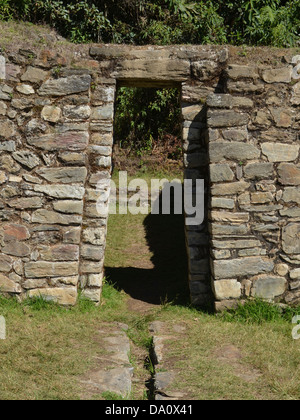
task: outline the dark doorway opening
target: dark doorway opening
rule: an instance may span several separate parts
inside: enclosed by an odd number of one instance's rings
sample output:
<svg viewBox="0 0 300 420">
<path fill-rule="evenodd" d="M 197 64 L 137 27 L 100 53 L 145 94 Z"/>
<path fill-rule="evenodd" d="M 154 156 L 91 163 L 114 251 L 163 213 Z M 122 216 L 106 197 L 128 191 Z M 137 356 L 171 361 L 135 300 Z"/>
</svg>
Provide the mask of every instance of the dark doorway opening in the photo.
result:
<svg viewBox="0 0 300 420">
<path fill-rule="evenodd" d="M 188 265 L 186 249 L 183 211 L 179 214 L 174 214 L 174 192 L 171 187 L 171 214 L 150 214 L 150 208 L 148 214 L 133 215 L 129 213 L 127 215 L 117 214 L 109 216 L 105 266 L 105 273 L 107 281 L 119 290 L 122 290 L 132 298 L 149 304 L 158 305 L 163 303 L 188 304 L 190 300 L 188 282 Z M 137 130 L 134 124 L 139 124 L 143 121 L 142 114 L 135 115 L 139 108 L 134 103 L 133 110 L 122 110 L 126 101 L 134 92 L 125 92 L 124 98 L 124 87 L 121 91 L 122 98 L 117 97 L 117 102 L 115 128 L 114 167 L 112 178 L 117 184 L 119 171 L 127 171 L 129 180 L 140 178 L 144 179 L 150 187 L 151 179 L 179 179 L 183 182 L 183 171 L 181 141 L 181 122 L 180 93 L 179 89 L 164 90 L 136 88 L 137 97 L 146 101 L 143 110 L 152 109 L 144 127 L 147 142 L 141 134 L 143 126 L 139 126 Z M 126 127 L 122 137 L 122 130 L 126 124 L 126 118 L 129 126 L 126 135 Z M 171 118 L 166 124 L 160 124 L 163 118 Z M 151 125 L 157 117 L 153 131 L 151 131 Z M 168 115 L 168 106 L 172 114 Z M 138 138 L 135 145 L 135 134 Z M 149 105 L 149 97 L 152 101 Z M 154 103 L 158 98 L 158 104 Z"/>
</svg>

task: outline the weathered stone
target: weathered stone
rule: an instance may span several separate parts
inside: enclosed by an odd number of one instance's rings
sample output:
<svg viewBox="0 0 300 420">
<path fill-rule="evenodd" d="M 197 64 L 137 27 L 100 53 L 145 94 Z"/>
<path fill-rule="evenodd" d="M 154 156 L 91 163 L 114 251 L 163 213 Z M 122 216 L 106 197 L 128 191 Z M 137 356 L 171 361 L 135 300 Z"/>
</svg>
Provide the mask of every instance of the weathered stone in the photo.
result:
<svg viewBox="0 0 300 420">
<path fill-rule="evenodd" d="M 56 123 L 60 120 L 62 112 L 60 108 L 56 106 L 52 106 L 46 105 L 43 109 L 41 113 L 42 118 L 46 121 L 53 122 L 51 123 Z"/>
<path fill-rule="evenodd" d="M 277 264 L 275 268 L 275 270 L 276 274 L 277 274 L 282 277 L 286 276 L 288 274 L 289 270 L 289 266 L 286 264 L 280 263 L 282 264 Z"/>
<path fill-rule="evenodd" d="M 103 280 L 103 276 L 102 273 L 100 274 L 92 274 L 88 275 L 88 286 L 91 287 L 102 287 Z"/>
<path fill-rule="evenodd" d="M 290 83 L 292 79 L 291 80 L 292 74 L 292 67 L 290 67 L 292 66 L 274 69 L 268 69 L 263 71 L 262 76 L 263 80 L 267 83 Z"/>
<path fill-rule="evenodd" d="M 32 279 L 39 278 L 60 277 L 73 276 L 78 275 L 78 262 L 50 262 L 38 261 L 36 262 L 31 262 L 25 263 L 24 267 L 25 271 L 25 276 L 28 278 L 34 278 Z"/>
<path fill-rule="evenodd" d="M 67 287 L 69 288 L 63 287 L 65 288 L 45 288 L 29 290 L 27 293 L 28 298 L 32 298 L 39 297 L 45 299 L 43 300 L 54 302 L 64 306 L 75 306 L 77 299 L 77 291 L 76 287 Z"/>
<path fill-rule="evenodd" d="M 49 73 L 39 68 L 29 66 L 26 71 L 21 78 L 22 81 L 27 82 L 36 83 L 40 83 L 45 80 Z"/>
<path fill-rule="evenodd" d="M 0 171 L 0 184 L 2 184 L 6 182 L 7 181 L 7 177 L 5 172 L 4 171 Z"/>
<path fill-rule="evenodd" d="M 242 223 L 248 222 L 250 217 L 248 213 L 229 212 L 221 211 L 212 211 L 211 214 L 211 219 L 214 221 L 221 222 Z"/>
<path fill-rule="evenodd" d="M 24 282 L 23 281 L 22 287 L 27 290 L 32 289 L 40 288 L 44 288 L 48 287 L 48 284 L 46 279 L 29 279 Z"/>
<path fill-rule="evenodd" d="M 20 165 L 17 163 L 15 161 L 11 156 L 7 155 L 3 155 L 1 156 L 0 157 L 0 169 L 5 170 L 11 174 L 12 174 L 16 173 L 20 171 Z"/>
<path fill-rule="evenodd" d="M 283 249 L 286 254 L 300 254 L 300 224 L 296 223 L 292 223 L 283 228 L 282 237 L 282 245 Z"/>
<path fill-rule="evenodd" d="M 210 167 L 210 180 L 215 183 L 217 182 L 221 182 L 232 181 L 234 178 L 234 174 L 229 165 L 227 164 L 211 164 Z"/>
<path fill-rule="evenodd" d="M 220 108 L 231 108 L 229 109 L 236 107 L 241 108 L 245 107 L 246 108 L 253 107 L 254 105 L 253 101 L 251 99 L 243 97 L 239 97 L 226 94 L 210 94 L 207 98 L 207 104 L 209 107 Z"/>
<path fill-rule="evenodd" d="M 224 129 L 222 130 L 222 134 L 225 140 L 234 141 L 241 141 L 248 140 L 248 131 L 245 129 L 237 129 L 231 128 L 233 129 Z"/>
<path fill-rule="evenodd" d="M 299 145 L 293 145 L 277 143 L 263 143 L 262 146 L 262 150 L 263 154 L 267 156 L 269 161 L 272 162 L 289 162 L 293 161 L 297 159 L 299 155 L 299 151 L 300 147 Z"/>
<path fill-rule="evenodd" d="M 291 102 L 294 105 L 300 105 L 300 82 L 297 83 L 297 84 L 293 86 L 293 92 Z"/>
<path fill-rule="evenodd" d="M 73 215 L 69 215 L 58 213 L 54 211 L 45 210 L 45 209 L 35 211 L 32 215 L 32 223 L 47 224 L 73 225 L 75 224 L 76 225 L 81 224 L 82 220 L 82 216 Z"/>
<path fill-rule="evenodd" d="M 217 142 L 215 143 L 211 143 L 209 147 L 209 156 L 211 162 L 220 162 L 225 159 L 239 161 L 239 162 L 253 159 L 257 159 L 260 157 L 260 153 L 259 149 L 254 146 L 250 144 L 238 142 Z"/>
<path fill-rule="evenodd" d="M 225 183 L 214 185 L 212 186 L 211 191 L 213 196 L 221 196 L 234 195 L 236 194 L 245 192 L 250 186 L 250 184 L 246 182 L 242 181 L 238 182 L 236 182 L 223 184 Z"/>
<path fill-rule="evenodd" d="M 63 233 L 63 242 L 65 243 L 76 244 L 80 244 L 81 234 L 81 228 L 80 227 L 76 227 L 69 229 Z"/>
<path fill-rule="evenodd" d="M 1 116 L 5 116 L 7 112 L 7 105 L 5 104 L 6 103 L 1 101 L 0 104 L 0 114 Z"/>
<path fill-rule="evenodd" d="M 54 198 L 67 199 L 75 199 L 82 200 L 84 196 L 85 191 L 84 187 L 77 186 L 73 185 L 64 185 L 55 184 L 51 185 L 34 185 L 33 189 L 37 192 L 41 192 L 46 194 Z"/>
<path fill-rule="evenodd" d="M 62 96 L 80 93 L 88 91 L 90 87 L 91 81 L 91 75 L 84 75 L 78 76 L 74 76 L 66 77 L 67 78 L 51 79 L 47 80 L 41 87 L 38 92 L 40 96 Z"/>
<path fill-rule="evenodd" d="M 230 209 L 234 209 L 235 205 L 235 201 L 232 199 L 221 198 L 213 197 L 211 203 L 212 208 L 217 208 Z"/>
<path fill-rule="evenodd" d="M 85 165 L 86 163 L 86 155 L 85 153 L 67 152 L 63 152 L 59 154 L 59 158 L 64 162 L 68 164 L 77 165 Z"/>
<path fill-rule="evenodd" d="M 210 226 L 210 230 L 213 236 L 219 236 L 217 235 L 223 236 L 244 235 L 249 234 L 249 229 L 248 225 L 244 224 L 236 225 L 222 225 L 215 223 L 214 223 Z"/>
<path fill-rule="evenodd" d="M 272 272 L 274 267 L 274 263 L 268 259 L 264 259 L 260 257 L 247 257 L 243 258 L 228 260 L 218 260 L 213 263 L 213 269 L 214 275 L 216 279 L 226 279 L 234 277 L 242 277 L 259 274 Z"/>
<path fill-rule="evenodd" d="M 257 67 L 242 65 L 231 64 L 228 66 L 227 73 L 228 77 L 234 80 L 243 79 L 243 78 L 252 79 L 258 79 L 259 77 L 258 69 Z"/>
<path fill-rule="evenodd" d="M 248 124 L 249 120 L 249 116 L 246 114 L 231 110 L 223 110 L 221 111 L 209 110 L 207 116 L 207 123 L 209 127 L 228 127 L 243 126 Z"/>
<path fill-rule="evenodd" d="M 69 168 L 45 168 L 37 170 L 36 173 L 43 178 L 50 182 L 55 182 L 64 184 L 71 183 L 83 183 L 84 185 L 87 175 L 87 169 L 84 167 L 73 167 Z"/>
<path fill-rule="evenodd" d="M 89 261 L 83 260 L 80 265 L 80 269 L 82 274 L 93 274 L 102 273 L 103 269 L 103 261 L 97 262 L 91 261 Z"/>
<path fill-rule="evenodd" d="M 105 237 L 105 229 L 103 228 L 84 228 L 82 234 L 82 238 L 84 242 L 89 243 L 93 245 L 104 245 Z"/>
<path fill-rule="evenodd" d="M 292 270 L 291 270 L 290 274 L 290 278 L 293 280 L 300 280 L 300 268 Z"/>
<path fill-rule="evenodd" d="M 283 201 L 288 203 L 293 202 L 298 203 L 296 204 L 300 205 L 300 187 L 286 187 L 283 192 L 282 199 Z"/>
<path fill-rule="evenodd" d="M 257 163 L 251 163 L 245 166 L 244 169 L 244 174 L 246 179 L 266 179 L 272 177 L 273 175 L 274 168 L 272 163 L 268 163 L 261 162 Z"/>
<path fill-rule="evenodd" d="M 287 288 L 287 281 L 284 277 L 268 276 L 259 276 L 253 279 L 253 287 L 251 291 L 251 295 L 264 299 L 273 299 L 278 296 L 284 294 Z"/>
<path fill-rule="evenodd" d="M 41 259 L 45 261 L 78 261 L 79 257 L 79 247 L 78 245 L 64 244 L 59 244 L 61 245 L 56 245 L 40 252 Z"/>
<path fill-rule="evenodd" d="M 7 277 L 1 274 L 0 275 L 0 293 L 21 293 L 22 291 L 22 290 L 19 284 L 17 284 L 13 281 Z"/>
<path fill-rule="evenodd" d="M 215 297 L 217 300 L 230 299 L 239 299 L 241 296 L 241 284 L 237 280 L 233 280 L 229 279 L 230 280 L 221 280 L 215 281 L 213 282 L 213 286 Z"/>
<path fill-rule="evenodd" d="M 13 207 L 12 208 L 24 210 L 25 209 L 37 209 L 43 207 L 43 199 L 40 197 L 25 197 L 23 198 L 17 198 L 13 199 L 8 202 L 9 207 Z"/>
<path fill-rule="evenodd" d="M 6 255 L 1 255 L 0 253 L 0 272 L 4 272 L 6 273 L 11 271 L 12 269 L 13 263 L 13 259 L 10 257 Z"/>
<path fill-rule="evenodd" d="M 112 121 L 113 117 L 114 109 L 114 105 L 112 102 L 111 104 L 107 104 L 102 106 L 94 107 L 92 109 L 91 116 L 91 120 L 108 120 Z"/>
<path fill-rule="evenodd" d="M 283 217 L 298 218 L 300 217 L 300 207 L 299 206 L 295 207 L 287 208 L 280 210 L 280 215 Z"/>
<path fill-rule="evenodd" d="M 31 85 L 23 84 L 20 85 L 16 87 L 18 88 L 16 88 L 19 93 L 26 95 L 31 95 L 35 93 L 35 92 Z"/>
<path fill-rule="evenodd" d="M 16 149 L 16 145 L 15 141 L 5 141 L 0 143 L 0 152 L 3 151 L 10 152 L 14 152 Z"/>
<path fill-rule="evenodd" d="M 82 245 L 81 248 L 80 254 L 82 258 L 87 259 L 93 261 L 100 261 L 103 259 L 104 255 L 104 249 L 102 246 L 86 245 Z"/>
<path fill-rule="evenodd" d="M 66 119 L 66 121 L 71 120 L 85 120 L 89 118 L 91 114 L 91 110 L 90 106 L 86 105 L 76 106 L 72 105 L 68 105 L 63 108 L 63 112 L 64 116 Z"/>
<path fill-rule="evenodd" d="M 82 214 L 83 210 L 83 201 L 66 200 L 62 200 L 53 203 L 53 207 L 56 211 L 69 214 Z"/>
<path fill-rule="evenodd" d="M 30 98 L 23 98 L 21 99 L 13 99 L 11 102 L 11 106 L 16 109 L 22 111 L 26 110 L 28 112 L 34 105 L 34 100 Z"/>
<path fill-rule="evenodd" d="M 271 113 L 275 122 L 276 126 L 279 127 L 287 128 L 291 126 L 292 125 L 292 121 L 293 113 L 285 108 L 270 108 Z"/>
<path fill-rule="evenodd" d="M 279 182 L 284 185 L 296 185 L 294 186 L 300 185 L 300 164 L 296 165 L 291 164 L 287 163 L 283 163 L 279 165 L 278 170 L 279 178 Z"/>
<path fill-rule="evenodd" d="M 249 239 L 233 239 L 231 240 L 212 240 L 212 246 L 216 248 L 223 249 L 245 249 L 250 248 L 261 247 L 261 244 L 259 240 Z"/>
<path fill-rule="evenodd" d="M 256 204 L 262 204 L 269 203 L 273 201 L 273 197 L 272 193 L 268 192 L 254 192 L 256 193 L 251 193 L 251 203 Z"/>
<path fill-rule="evenodd" d="M 11 242 L 6 242 L 4 246 L 1 248 L 1 252 L 8 255 L 12 256 L 21 257 L 25 257 L 29 255 L 30 255 L 31 251 L 30 247 L 24 243 L 23 242 L 15 241 L 9 241 Z"/>
<path fill-rule="evenodd" d="M 13 241 L 17 240 L 18 241 L 26 240 L 30 238 L 30 234 L 28 228 L 22 225 L 14 224 L 7 224 L 2 227 L 3 231 L 4 239 L 5 243 L 7 241 Z"/>
<path fill-rule="evenodd" d="M 15 160 L 20 163 L 26 167 L 30 169 L 32 169 L 39 165 L 40 164 L 40 160 L 33 152 L 25 150 L 21 150 L 23 151 L 18 151 L 13 153 L 12 155 Z"/>
<path fill-rule="evenodd" d="M 8 120 L 1 120 L 0 123 L 0 138 L 8 139 L 12 137 L 16 134 L 16 129 L 15 125 L 12 121 Z"/>
<path fill-rule="evenodd" d="M 84 150 L 88 144 L 89 134 L 85 132 L 75 132 L 70 131 L 60 134 L 55 134 L 43 135 L 39 137 L 32 138 L 28 138 L 27 141 L 29 145 L 48 151 L 55 151 L 59 150 L 72 151 L 77 151 Z"/>
</svg>

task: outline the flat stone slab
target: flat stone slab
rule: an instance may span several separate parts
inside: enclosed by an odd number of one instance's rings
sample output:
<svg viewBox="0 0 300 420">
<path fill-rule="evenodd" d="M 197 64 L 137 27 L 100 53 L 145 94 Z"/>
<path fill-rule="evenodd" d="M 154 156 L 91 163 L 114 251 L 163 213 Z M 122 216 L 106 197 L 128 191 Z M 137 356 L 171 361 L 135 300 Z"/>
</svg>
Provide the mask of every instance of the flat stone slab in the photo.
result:
<svg viewBox="0 0 300 420">
<path fill-rule="evenodd" d="M 89 375 L 89 379 L 81 382 L 87 386 L 87 388 L 92 388 L 93 393 L 100 393 L 109 392 L 120 395 L 125 398 L 129 396 L 131 392 L 131 384 L 132 368 L 118 367 L 109 370 L 101 369 L 97 371 L 91 372 Z"/>
<path fill-rule="evenodd" d="M 133 368 L 130 363 L 129 357 L 130 353 L 130 341 L 125 332 L 129 327 L 124 324 L 105 324 L 98 331 L 98 336 L 96 339 L 99 344 L 100 350 L 105 353 L 96 357 L 96 365 L 79 381 L 82 385 L 82 399 L 89 399 L 94 395 L 102 394 L 108 392 L 122 396 L 124 398 L 129 398 L 132 390 L 132 384 Z"/>
<path fill-rule="evenodd" d="M 168 350 L 167 341 L 171 340 L 176 341 L 178 337 L 184 335 L 186 332 L 186 326 L 183 324 L 168 323 L 159 321 L 154 321 L 149 326 L 149 331 L 153 338 L 153 352 L 152 357 L 154 366 L 157 371 L 154 376 L 155 400 L 183 400 L 187 397 L 178 390 L 174 388 L 173 384 L 176 378 L 176 369 L 172 367 L 170 368 L 170 359 Z"/>
</svg>

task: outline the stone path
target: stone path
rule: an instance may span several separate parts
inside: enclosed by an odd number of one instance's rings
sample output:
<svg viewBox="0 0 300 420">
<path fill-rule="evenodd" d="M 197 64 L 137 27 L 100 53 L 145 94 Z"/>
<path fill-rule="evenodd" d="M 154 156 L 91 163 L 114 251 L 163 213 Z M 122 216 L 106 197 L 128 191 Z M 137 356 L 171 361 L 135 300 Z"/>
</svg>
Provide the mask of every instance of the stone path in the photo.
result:
<svg viewBox="0 0 300 420">
<path fill-rule="evenodd" d="M 81 399 L 86 400 L 104 398 L 103 394 L 109 393 L 112 399 L 116 396 L 120 396 L 125 399 L 130 399 L 132 391 L 132 384 L 137 380 L 134 376 L 134 369 L 130 362 L 131 343 L 126 333 L 128 326 L 120 323 L 106 323 L 102 327 L 97 333 L 96 339 L 103 355 L 96 357 L 96 363 L 92 370 L 87 373 L 80 379 L 81 387 Z M 186 395 L 176 388 L 175 381 L 178 372 L 170 359 L 168 349 L 168 340 L 174 341 L 186 332 L 186 327 L 182 325 L 156 321 L 149 324 L 149 331 L 153 338 L 153 345 L 152 352 L 149 356 L 154 367 L 154 371 L 152 377 L 152 385 L 149 386 L 149 380 L 145 382 L 145 393 L 148 387 L 150 391 L 149 399 L 162 400 L 182 400 L 187 399 Z"/>
<path fill-rule="evenodd" d="M 180 335 L 184 334 L 186 331 L 186 326 L 179 324 L 175 324 L 158 321 L 154 321 L 149 325 L 149 330 L 153 338 L 153 353 L 152 357 L 155 370 L 154 380 L 155 400 L 183 400 L 188 399 L 186 395 L 176 388 L 175 383 L 176 375 L 177 373 L 176 368 L 170 358 L 168 350 L 168 341 L 174 341 Z"/>
<path fill-rule="evenodd" d="M 89 399 L 95 396 L 100 396 L 104 393 L 116 394 L 125 398 L 129 398 L 132 390 L 132 384 L 133 368 L 129 361 L 130 347 L 130 341 L 125 332 L 128 328 L 126 324 L 114 323 L 112 324 L 105 324 L 98 332 L 97 342 L 99 339 L 99 345 L 104 352 L 103 356 L 97 358 L 96 366 L 81 379 L 82 389 L 82 399 Z"/>
</svg>

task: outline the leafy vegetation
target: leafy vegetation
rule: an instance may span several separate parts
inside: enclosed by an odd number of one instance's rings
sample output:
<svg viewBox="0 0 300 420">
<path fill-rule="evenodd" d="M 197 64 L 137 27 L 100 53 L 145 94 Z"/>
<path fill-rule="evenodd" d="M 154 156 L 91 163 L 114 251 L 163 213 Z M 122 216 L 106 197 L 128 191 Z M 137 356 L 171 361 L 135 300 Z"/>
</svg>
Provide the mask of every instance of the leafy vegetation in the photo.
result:
<svg viewBox="0 0 300 420">
<path fill-rule="evenodd" d="M 278 47 L 287 47 L 296 46 L 299 41 L 300 21 L 300 0 L 240 0 L 236 2 L 222 0 L 217 2 L 200 0 L 128 0 L 121 1 L 116 0 L 2 0 L 0 6 L 0 19 L 15 19 L 26 20 L 36 23 L 46 23 L 54 27 L 64 36 L 75 42 L 104 42 L 138 44 L 164 44 L 188 43 L 201 44 L 210 43 L 221 44 L 226 43 L 238 45 L 246 44 L 251 45 L 272 45 Z"/>
<path fill-rule="evenodd" d="M 127 88 L 120 88 L 117 98 L 115 120 L 115 140 L 121 147 L 137 151 L 140 153 L 152 151 L 155 145 L 159 142 L 162 147 L 167 144 L 171 146 L 169 157 L 175 159 L 181 157 L 181 149 L 179 141 L 181 126 L 180 121 L 179 92 L 177 88 L 156 90 L 157 89 Z"/>
</svg>

